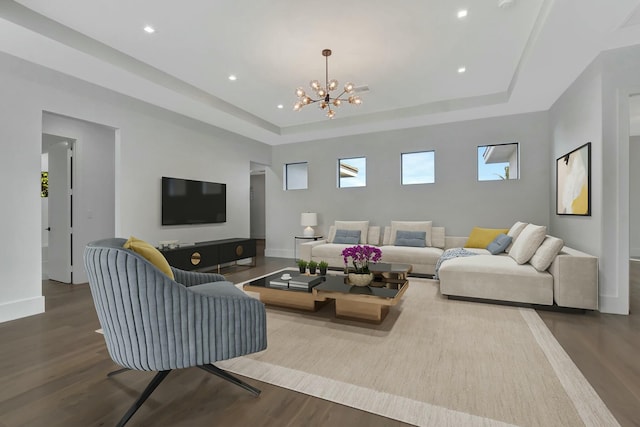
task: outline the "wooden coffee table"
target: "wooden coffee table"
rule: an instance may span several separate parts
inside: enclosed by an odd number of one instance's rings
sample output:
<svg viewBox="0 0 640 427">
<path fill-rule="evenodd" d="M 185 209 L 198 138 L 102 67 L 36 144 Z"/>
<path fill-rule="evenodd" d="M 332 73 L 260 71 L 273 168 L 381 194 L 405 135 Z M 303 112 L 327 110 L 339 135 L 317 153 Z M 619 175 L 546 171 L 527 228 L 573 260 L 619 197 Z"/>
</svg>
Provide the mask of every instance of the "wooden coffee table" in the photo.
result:
<svg viewBox="0 0 640 427">
<path fill-rule="evenodd" d="M 378 263 L 372 270 L 375 278 L 371 286 L 359 287 L 348 284 L 346 276 L 341 274 L 323 276 L 323 282 L 308 290 L 304 290 L 271 286 L 271 280 L 278 279 L 285 273 L 289 273 L 293 278 L 299 275 L 298 270 L 290 269 L 282 270 L 257 279 L 243 285 L 245 291 L 258 293 L 261 300 L 264 304 L 308 311 L 315 311 L 324 305 L 335 300 L 335 311 L 336 317 L 379 323 L 383 321 L 389 311 L 390 307 L 397 304 L 409 285 L 406 275 L 410 272 L 412 266 L 403 264 L 386 264 Z"/>
<path fill-rule="evenodd" d="M 313 293 L 316 299 L 335 299 L 335 311 L 336 317 L 377 323 L 381 323 L 387 315 L 391 306 L 396 305 L 409 287 L 408 281 L 398 284 L 390 283 L 382 287 L 369 286 L 363 287 L 354 286 L 347 283 L 346 278 L 338 276 L 328 276 L 327 280 L 313 288 Z"/>
</svg>

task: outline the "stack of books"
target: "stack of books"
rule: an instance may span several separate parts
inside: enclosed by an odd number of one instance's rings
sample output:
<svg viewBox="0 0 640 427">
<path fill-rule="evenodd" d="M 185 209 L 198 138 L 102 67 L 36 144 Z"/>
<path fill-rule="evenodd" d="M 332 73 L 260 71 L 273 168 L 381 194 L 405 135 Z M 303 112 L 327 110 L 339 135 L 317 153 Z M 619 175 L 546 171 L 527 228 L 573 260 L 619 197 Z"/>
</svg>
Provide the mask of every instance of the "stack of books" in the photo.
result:
<svg viewBox="0 0 640 427">
<path fill-rule="evenodd" d="M 322 282 L 322 276 L 313 276 L 299 275 L 301 276 L 292 277 L 289 281 L 289 289 L 310 290 L 314 286 Z"/>
<path fill-rule="evenodd" d="M 273 288 L 286 289 L 288 288 L 288 282 L 289 281 L 278 278 L 277 279 L 273 279 L 269 281 L 269 287 Z"/>
</svg>

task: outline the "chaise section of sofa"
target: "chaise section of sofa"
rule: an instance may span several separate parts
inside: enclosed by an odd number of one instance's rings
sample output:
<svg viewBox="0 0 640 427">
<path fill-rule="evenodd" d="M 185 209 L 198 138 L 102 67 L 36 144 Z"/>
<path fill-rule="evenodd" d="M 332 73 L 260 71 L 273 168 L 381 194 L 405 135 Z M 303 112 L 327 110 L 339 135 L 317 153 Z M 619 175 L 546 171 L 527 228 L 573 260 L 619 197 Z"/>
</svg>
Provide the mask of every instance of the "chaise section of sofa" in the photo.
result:
<svg viewBox="0 0 640 427">
<path fill-rule="evenodd" d="M 447 296 L 542 305 L 556 305 L 560 307 L 593 310 L 598 310 L 598 258 L 564 245 L 545 271 L 537 271 L 530 262 L 519 264 L 507 254 L 491 255 L 486 249 L 469 249 L 479 255 L 450 259 L 442 263 L 438 272 L 441 293 Z M 466 237 L 447 236 L 445 249 L 463 247 L 467 239 Z"/>
</svg>

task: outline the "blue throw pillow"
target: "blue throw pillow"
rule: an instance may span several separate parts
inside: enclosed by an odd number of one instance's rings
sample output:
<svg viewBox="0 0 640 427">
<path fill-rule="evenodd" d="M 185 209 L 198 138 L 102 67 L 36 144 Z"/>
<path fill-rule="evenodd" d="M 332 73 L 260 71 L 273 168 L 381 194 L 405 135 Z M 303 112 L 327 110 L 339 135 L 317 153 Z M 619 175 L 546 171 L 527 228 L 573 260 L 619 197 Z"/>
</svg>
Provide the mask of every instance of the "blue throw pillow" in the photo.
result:
<svg viewBox="0 0 640 427">
<path fill-rule="evenodd" d="M 396 233 L 395 246 L 426 247 L 426 231 L 410 231 L 398 230 Z"/>
<path fill-rule="evenodd" d="M 361 230 L 350 230 L 338 229 L 333 240 L 333 243 L 344 244 L 358 244 L 360 240 Z"/>
<path fill-rule="evenodd" d="M 492 255 L 495 255 L 504 252 L 511 242 L 513 237 L 503 234 L 499 234 L 486 248 Z"/>
</svg>

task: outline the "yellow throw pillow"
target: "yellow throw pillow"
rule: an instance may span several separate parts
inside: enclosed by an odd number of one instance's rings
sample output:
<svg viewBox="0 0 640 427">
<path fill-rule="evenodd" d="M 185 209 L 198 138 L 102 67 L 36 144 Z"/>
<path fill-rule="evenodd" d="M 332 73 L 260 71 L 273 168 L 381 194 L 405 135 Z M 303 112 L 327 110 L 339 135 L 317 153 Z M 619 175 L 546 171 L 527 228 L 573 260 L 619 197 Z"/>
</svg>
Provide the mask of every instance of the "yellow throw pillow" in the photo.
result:
<svg viewBox="0 0 640 427">
<path fill-rule="evenodd" d="M 474 227 L 471 232 L 469 237 L 465 245 L 466 248 L 480 248 L 484 249 L 500 234 L 507 234 L 510 229 L 492 229 L 486 228 Z"/>
<path fill-rule="evenodd" d="M 159 250 L 147 242 L 131 236 L 122 247 L 132 250 L 145 258 L 165 274 L 173 280 L 174 276 L 169 264 L 166 259 Z"/>
</svg>

